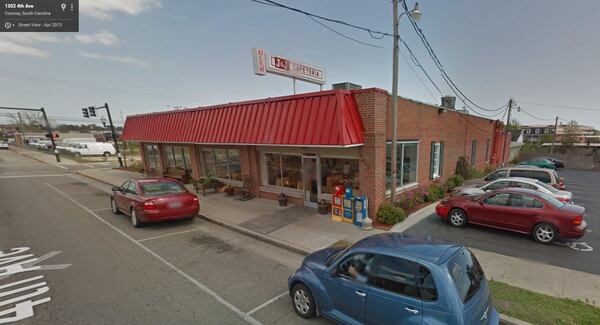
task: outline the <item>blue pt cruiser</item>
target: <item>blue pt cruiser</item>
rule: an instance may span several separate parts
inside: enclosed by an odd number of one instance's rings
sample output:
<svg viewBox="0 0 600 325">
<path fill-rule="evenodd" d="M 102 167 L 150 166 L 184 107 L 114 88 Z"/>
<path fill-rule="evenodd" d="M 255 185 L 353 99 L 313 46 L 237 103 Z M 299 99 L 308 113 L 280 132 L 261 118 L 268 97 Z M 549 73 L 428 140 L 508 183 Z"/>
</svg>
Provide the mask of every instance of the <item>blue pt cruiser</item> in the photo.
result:
<svg viewBox="0 0 600 325">
<path fill-rule="evenodd" d="M 491 304 L 488 283 L 475 256 L 465 247 L 446 241 L 397 233 L 372 235 L 346 248 L 326 248 L 307 256 L 298 270 L 290 276 L 288 283 L 293 306 L 299 317 L 308 318 L 318 314 L 344 324 L 431 324 L 499 324 L 499 315 Z"/>
</svg>

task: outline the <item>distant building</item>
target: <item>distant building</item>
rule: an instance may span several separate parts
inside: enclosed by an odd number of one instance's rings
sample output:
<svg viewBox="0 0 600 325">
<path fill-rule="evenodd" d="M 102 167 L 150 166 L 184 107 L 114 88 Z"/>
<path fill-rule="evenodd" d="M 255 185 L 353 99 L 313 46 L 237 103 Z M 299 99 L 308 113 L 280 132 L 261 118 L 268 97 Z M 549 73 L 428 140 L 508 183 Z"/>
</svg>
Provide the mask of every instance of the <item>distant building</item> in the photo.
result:
<svg viewBox="0 0 600 325">
<path fill-rule="evenodd" d="M 552 124 L 550 125 L 536 125 L 522 126 L 523 137 L 523 141 L 529 143 L 539 143 L 544 135 L 553 135 L 554 131 L 554 125 Z"/>
</svg>

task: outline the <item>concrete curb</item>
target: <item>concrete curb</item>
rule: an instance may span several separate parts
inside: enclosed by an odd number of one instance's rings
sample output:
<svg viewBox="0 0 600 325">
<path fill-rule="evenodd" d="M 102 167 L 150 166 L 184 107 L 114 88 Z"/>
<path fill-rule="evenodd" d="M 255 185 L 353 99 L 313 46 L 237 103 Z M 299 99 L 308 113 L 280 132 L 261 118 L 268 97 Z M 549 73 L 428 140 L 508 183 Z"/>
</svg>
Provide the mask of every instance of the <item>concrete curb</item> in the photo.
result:
<svg viewBox="0 0 600 325">
<path fill-rule="evenodd" d="M 205 215 L 199 214 L 198 217 L 199 218 L 212 223 L 234 231 L 246 236 L 256 239 L 301 255 L 309 255 L 313 251 L 296 246 L 285 242 L 236 225 L 209 217 Z M 435 210 L 436 202 L 417 211 L 409 216 L 413 216 L 411 222 L 406 222 L 404 227 L 398 227 L 398 229 L 392 229 L 391 231 L 401 232 L 430 215 Z M 501 323 L 507 325 L 533 325 L 531 324 L 503 314 L 500 314 Z M 106 181 L 96 177 L 78 172 L 74 173 L 102 183 L 111 186 L 117 186 Z"/>
<path fill-rule="evenodd" d="M 48 165 L 55 166 L 56 166 L 55 163 L 51 163 L 40 159 L 29 155 L 25 153 L 19 151 L 12 148 L 8 149 L 22 156 L 24 156 L 33 160 L 35 160 L 39 162 L 41 162 Z"/>
<path fill-rule="evenodd" d="M 436 201 L 412 213 L 402 222 L 393 226 L 389 231 L 398 232 L 403 232 L 417 223 L 421 221 L 435 212 L 435 206 L 441 201 Z"/>
</svg>

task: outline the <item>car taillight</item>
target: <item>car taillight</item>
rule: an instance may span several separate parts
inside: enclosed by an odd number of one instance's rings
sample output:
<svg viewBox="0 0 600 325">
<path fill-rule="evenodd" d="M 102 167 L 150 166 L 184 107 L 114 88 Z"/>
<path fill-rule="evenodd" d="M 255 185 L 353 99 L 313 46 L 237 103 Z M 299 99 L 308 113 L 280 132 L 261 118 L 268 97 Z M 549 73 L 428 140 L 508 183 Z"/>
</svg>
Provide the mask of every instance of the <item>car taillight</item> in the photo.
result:
<svg viewBox="0 0 600 325">
<path fill-rule="evenodd" d="M 199 203 L 199 199 L 197 197 L 193 197 L 192 202 L 193 205 L 198 205 Z"/>
<path fill-rule="evenodd" d="M 565 188 L 564 178 L 561 177 L 559 180 L 559 182 L 558 186 L 560 190 L 564 190 Z"/>
<path fill-rule="evenodd" d="M 143 205 L 144 210 L 152 210 L 157 209 L 157 207 L 154 202 L 150 201 L 145 201 Z"/>
<path fill-rule="evenodd" d="M 582 216 L 578 216 L 573 220 L 573 224 L 576 225 L 581 225 L 583 220 L 583 217 Z"/>
<path fill-rule="evenodd" d="M 558 197 L 557 199 L 562 202 L 567 203 L 571 202 L 570 201 L 569 198 L 562 197 Z"/>
</svg>

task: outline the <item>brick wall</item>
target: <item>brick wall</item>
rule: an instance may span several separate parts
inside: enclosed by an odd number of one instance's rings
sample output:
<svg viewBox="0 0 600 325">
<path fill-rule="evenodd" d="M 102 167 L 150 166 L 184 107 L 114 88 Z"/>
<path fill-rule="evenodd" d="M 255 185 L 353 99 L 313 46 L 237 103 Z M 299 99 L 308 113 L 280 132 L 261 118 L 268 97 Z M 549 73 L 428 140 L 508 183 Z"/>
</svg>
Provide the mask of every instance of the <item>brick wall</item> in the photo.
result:
<svg viewBox="0 0 600 325">
<path fill-rule="evenodd" d="M 437 107 L 398 97 L 398 141 L 408 140 L 419 141 L 417 181 L 420 185 L 427 186 L 430 182 L 430 165 L 431 143 L 444 141 L 444 151 L 442 181 L 455 173 L 456 164 L 459 157 L 464 155 L 470 163 L 472 141 L 477 140 L 476 158 L 474 166 L 481 170 L 487 167 L 494 150 L 494 134 L 497 124 L 490 120 L 449 110 L 442 110 Z M 386 155 L 386 142 L 391 140 L 391 98 L 386 91 L 379 89 L 364 89 L 353 92 L 356 101 L 365 127 L 365 144 L 360 151 L 360 182 L 361 192 L 370 197 L 369 214 L 373 217 L 379 204 L 385 201 Z M 488 153 L 486 158 L 486 149 Z"/>
<path fill-rule="evenodd" d="M 359 171 L 359 187 L 361 193 L 369 198 L 369 215 L 374 218 L 377 208 L 385 199 L 385 183 L 386 173 L 385 169 L 386 149 L 386 108 L 388 104 L 389 97 L 385 91 L 356 91 L 354 94 L 365 129 L 364 138 L 366 143 L 360 148 Z"/>
</svg>

